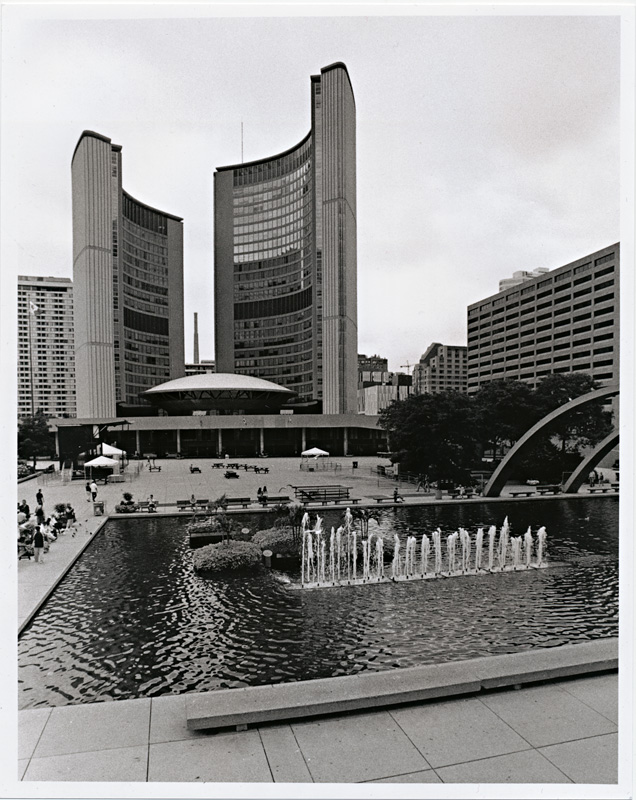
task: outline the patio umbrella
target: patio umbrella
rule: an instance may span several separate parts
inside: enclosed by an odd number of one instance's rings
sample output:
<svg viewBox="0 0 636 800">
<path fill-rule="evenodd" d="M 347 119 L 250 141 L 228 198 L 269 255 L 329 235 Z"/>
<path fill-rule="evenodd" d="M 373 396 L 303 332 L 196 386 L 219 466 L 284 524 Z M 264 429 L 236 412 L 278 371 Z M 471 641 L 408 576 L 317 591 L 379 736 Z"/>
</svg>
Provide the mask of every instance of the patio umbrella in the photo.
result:
<svg viewBox="0 0 636 800">
<path fill-rule="evenodd" d="M 106 443 L 103 443 L 100 445 L 101 449 L 101 454 L 104 456 L 111 456 L 115 457 L 125 455 L 125 451 L 117 448 Z"/>
<path fill-rule="evenodd" d="M 311 457 L 328 456 L 329 453 L 316 447 L 310 449 L 302 452 L 300 456 Z"/>
<path fill-rule="evenodd" d="M 118 466 L 118 461 L 115 460 L 102 455 L 95 458 L 90 461 L 85 463 L 84 467 L 108 467 L 113 468 Z"/>
</svg>

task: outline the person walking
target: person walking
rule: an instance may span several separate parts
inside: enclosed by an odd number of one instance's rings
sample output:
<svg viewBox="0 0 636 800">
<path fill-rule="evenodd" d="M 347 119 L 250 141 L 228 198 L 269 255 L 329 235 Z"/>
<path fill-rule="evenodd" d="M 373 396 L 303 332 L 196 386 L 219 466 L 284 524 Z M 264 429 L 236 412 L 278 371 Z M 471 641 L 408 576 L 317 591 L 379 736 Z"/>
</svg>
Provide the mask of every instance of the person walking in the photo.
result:
<svg viewBox="0 0 636 800">
<path fill-rule="evenodd" d="M 98 488 L 96 483 L 94 479 L 90 485 L 90 490 L 93 503 L 96 499 L 98 491 Z"/>
<path fill-rule="evenodd" d="M 42 506 L 43 506 L 44 498 L 41 488 L 38 488 L 38 490 L 36 494 L 36 499 L 37 505 Z"/>
<path fill-rule="evenodd" d="M 42 532 L 39 527 L 35 531 L 33 541 L 35 560 L 36 563 L 43 563 L 44 537 Z"/>
<path fill-rule="evenodd" d="M 91 485 L 90 481 L 87 481 L 85 487 L 87 503 L 91 501 Z"/>
<path fill-rule="evenodd" d="M 40 503 L 36 508 L 35 513 L 37 523 L 40 527 L 45 521 L 45 516 L 43 507 Z"/>
</svg>

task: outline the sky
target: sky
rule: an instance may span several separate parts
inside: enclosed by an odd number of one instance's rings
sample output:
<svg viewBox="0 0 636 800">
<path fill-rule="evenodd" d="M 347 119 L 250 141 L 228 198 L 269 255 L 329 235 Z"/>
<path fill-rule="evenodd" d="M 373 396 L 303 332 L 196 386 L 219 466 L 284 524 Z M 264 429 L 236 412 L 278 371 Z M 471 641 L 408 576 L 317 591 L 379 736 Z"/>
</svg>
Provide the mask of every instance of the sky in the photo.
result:
<svg viewBox="0 0 636 800">
<path fill-rule="evenodd" d="M 199 312 L 200 358 L 214 358 L 213 231 L 213 174 L 216 167 L 241 162 L 241 122 L 245 161 L 269 157 L 296 145 L 310 129 L 310 76 L 336 60 L 347 63 L 357 107 L 358 352 L 386 356 L 392 371 L 416 363 L 431 343 L 466 344 L 466 306 L 498 292 L 498 281 L 521 269 L 555 268 L 619 240 L 620 20 L 608 5 L 585 17 L 578 6 L 566 17 L 537 6 L 523 15 L 492 6 L 440 15 L 430 7 L 411 7 L 407 15 L 350 8 L 351 15 L 301 16 L 299 10 L 277 9 L 281 16 L 223 17 L 221 7 L 155 6 L 46 6 L 3 8 L 3 273 L 72 277 L 71 156 L 82 130 L 95 130 L 122 146 L 123 186 L 135 199 L 184 218 L 184 258 L 186 361 L 193 359 L 193 312 Z"/>
</svg>

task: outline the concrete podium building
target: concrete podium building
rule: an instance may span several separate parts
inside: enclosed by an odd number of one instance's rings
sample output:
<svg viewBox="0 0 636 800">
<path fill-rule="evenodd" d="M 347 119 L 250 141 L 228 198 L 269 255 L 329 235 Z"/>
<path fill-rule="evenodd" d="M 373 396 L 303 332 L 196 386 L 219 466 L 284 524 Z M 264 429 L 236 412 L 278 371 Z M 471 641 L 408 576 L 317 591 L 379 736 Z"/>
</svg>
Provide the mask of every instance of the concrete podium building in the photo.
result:
<svg viewBox="0 0 636 800">
<path fill-rule="evenodd" d="M 141 404 L 140 393 L 164 381 L 184 376 L 183 265 L 183 240 L 182 219 L 139 202 L 122 189 L 122 148 L 98 133 L 83 131 L 72 157 L 74 327 L 78 417 L 110 417 L 127 407 Z"/>
<path fill-rule="evenodd" d="M 356 413 L 357 407 L 356 119 L 355 99 L 345 64 L 336 63 L 322 69 L 320 75 L 311 76 L 311 129 L 302 141 L 281 154 L 254 162 L 217 168 L 215 175 L 215 353 L 217 371 L 260 377 L 295 391 L 300 401 L 321 403 L 323 414 Z"/>
</svg>

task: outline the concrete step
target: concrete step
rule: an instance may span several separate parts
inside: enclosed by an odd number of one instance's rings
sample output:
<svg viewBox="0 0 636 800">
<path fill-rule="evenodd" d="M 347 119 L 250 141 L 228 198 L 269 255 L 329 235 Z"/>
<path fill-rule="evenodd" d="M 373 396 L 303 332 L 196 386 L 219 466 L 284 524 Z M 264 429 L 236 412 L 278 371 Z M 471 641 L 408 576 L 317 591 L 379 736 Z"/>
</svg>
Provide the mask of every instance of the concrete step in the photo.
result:
<svg viewBox="0 0 636 800">
<path fill-rule="evenodd" d="M 612 670 L 618 669 L 618 639 L 605 639 L 578 644 L 462 661 L 323 679 L 216 691 L 186 695 L 187 727 L 192 730 L 236 726 L 237 730 L 245 730 L 248 725 L 388 706 L 478 692 L 482 690 Z"/>
</svg>

